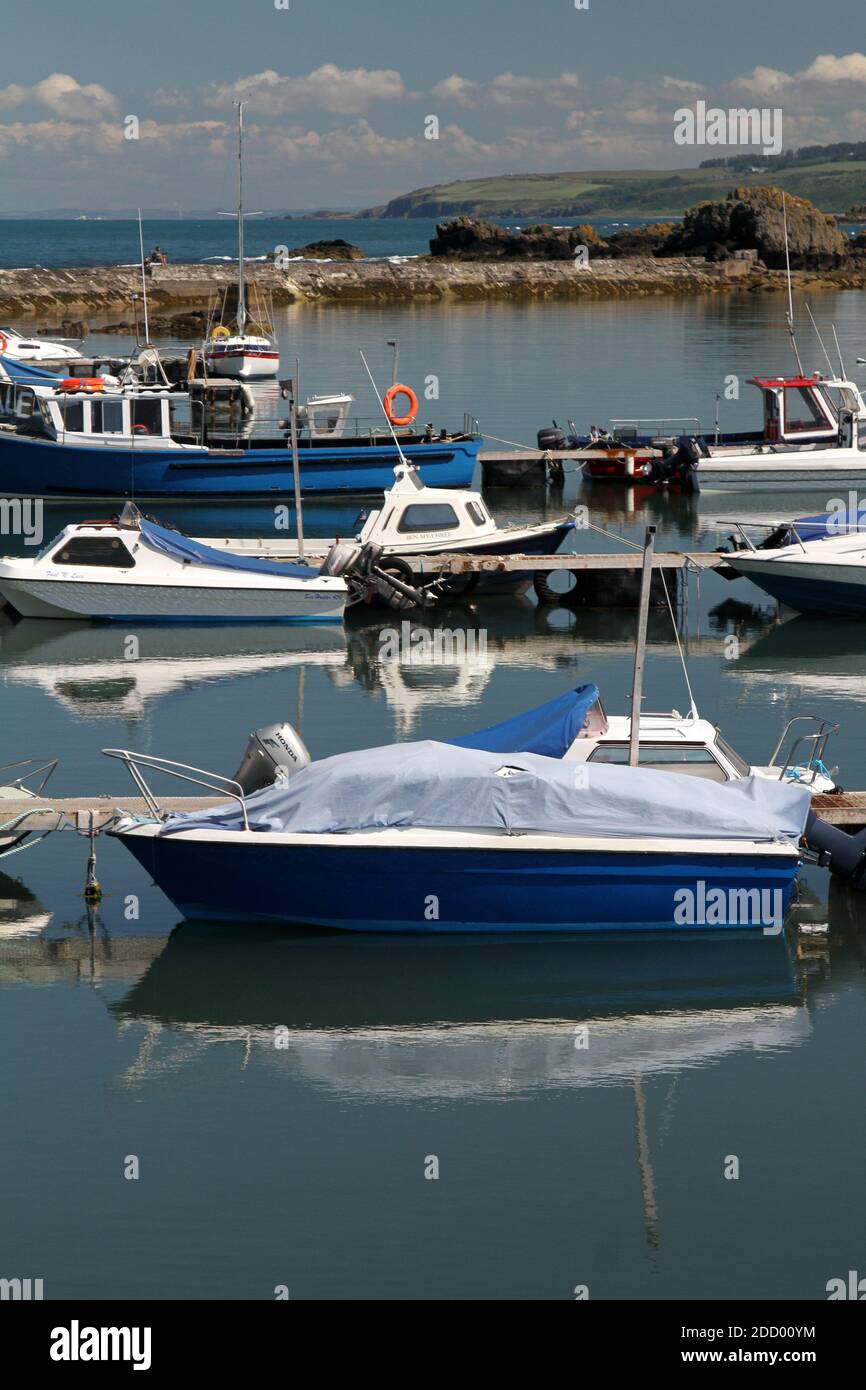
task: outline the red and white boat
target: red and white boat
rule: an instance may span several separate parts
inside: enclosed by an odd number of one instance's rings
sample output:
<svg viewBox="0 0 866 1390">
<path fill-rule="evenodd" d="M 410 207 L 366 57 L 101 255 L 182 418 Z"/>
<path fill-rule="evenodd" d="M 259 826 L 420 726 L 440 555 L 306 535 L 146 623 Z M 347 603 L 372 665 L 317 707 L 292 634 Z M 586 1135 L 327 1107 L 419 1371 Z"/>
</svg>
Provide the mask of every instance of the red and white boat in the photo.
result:
<svg viewBox="0 0 866 1390">
<path fill-rule="evenodd" d="M 251 320 L 247 311 L 245 275 L 243 190 L 243 102 L 238 102 L 238 274 L 237 307 L 233 322 L 227 325 L 222 320 L 212 329 L 204 346 L 203 355 L 207 372 L 212 375 L 244 380 L 258 380 L 276 377 L 279 373 L 280 359 L 277 343 L 270 329 Z M 225 312 L 226 299 L 224 295 L 223 308 Z"/>
</svg>

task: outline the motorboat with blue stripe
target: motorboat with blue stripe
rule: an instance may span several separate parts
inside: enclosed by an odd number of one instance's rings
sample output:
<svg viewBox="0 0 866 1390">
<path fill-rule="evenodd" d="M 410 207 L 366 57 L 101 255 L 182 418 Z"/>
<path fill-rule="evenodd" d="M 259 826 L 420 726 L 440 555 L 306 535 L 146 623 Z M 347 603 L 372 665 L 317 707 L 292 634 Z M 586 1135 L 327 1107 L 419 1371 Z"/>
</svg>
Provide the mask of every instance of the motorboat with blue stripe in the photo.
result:
<svg viewBox="0 0 866 1390">
<path fill-rule="evenodd" d="M 162 818 L 144 771 L 174 771 L 202 782 L 202 773 L 117 749 L 156 808 L 152 817 L 122 819 L 113 830 L 185 917 L 299 923 L 354 931 L 460 933 L 681 930 L 690 925 L 781 930 L 800 859 L 799 842 L 809 814 L 810 793 L 796 784 L 749 777 L 720 786 L 710 799 L 700 782 L 642 769 L 599 766 L 580 767 L 532 753 L 506 755 L 433 742 L 398 744 L 308 762 L 286 731 L 271 730 L 267 742 L 293 748 L 294 759 L 270 785 L 248 795 L 241 776 L 221 784 L 232 800 L 207 812 Z"/>
<path fill-rule="evenodd" d="M 737 574 L 747 578 L 780 603 L 799 612 L 861 618 L 866 612 L 866 507 L 850 506 L 835 511 L 777 524 L 770 523 L 771 533 L 759 546 L 752 541 L 750 534 L 757 522 L 734 522 L 737 532 L 733 550 L 724 553 L 727 563 Z"/>
<path fill-rule="evenodd" d="M 97 377 L 23 381 L 10 371 L 0 432 L 0 493 L 5 496 L 71 500 L 83 499 L 191 502 L 255 500 L 276 504 L 292 499 L 294 483 L 289 422 L 262 423 L 243 432 L 217 427 L 211 413 L 186 390 Z M 392 482 L 394 467 L 406 460 L 416 467 L 424 483 L 445 487 L 469 487 L 481 443 L 476 424 L 467 415 L 462 431 L 405 428 L 397 437 L 380 423 L 355 422 L 355 433 L 350 433 L 350 394 L 311 396 L 298 410 L 298 463 L 302 494 L 371 494 L 384 491 Z"/>
<path fill-rule="evenodd" d="M 811 807 L 813 793 L 834 785 L 813 767 L 796 768 L 789 757 L 754 770 L 695 717 L 688 737 L 661 741 L 680 757 L 659 756 L 656 716 L 640 732 L 641 765 L 621 765 L 619 731 L 604 714 L 597 686 L 589 683 L 516 718 L 446 743 L 406 743 L 342 754 L 314 763 L 299 734 L 287 723 L 256 731 L 233 778 L 127 750 L 103 750 L 126 764 L 149 807 L 149 815 L 123 815 L 112 829 L 186 918 L 260 920 L 379 932 L 552 932 L 678 930 L 693 927 L 780 930 L 801 858 L 815 859 L 857 889 L 866 886 L 866 832 L 851 836 L 821 820 Z M 209 810 L 183 815 L 165 814 L 147 779 L 156 773 L 193 781 L 225 799 Z M 705 765 L 681 753 L 696 748 L 713 752 L 715 786 L 708 796 Z"/>
<path fill-rule="evenodd" d="M 118 622 L 196 622 L 341 621 L 349 595 L 347 580 L 334 572 L 327 556 L 320 567 L 274 562 L 221 552 L 142 517 L 136 508 L 127 506 L 120 518 L 70 525 L 35 557 L 5 557 L 0 560 L 0 595 L 24 618 L 71 618 Z"/>
</svg>

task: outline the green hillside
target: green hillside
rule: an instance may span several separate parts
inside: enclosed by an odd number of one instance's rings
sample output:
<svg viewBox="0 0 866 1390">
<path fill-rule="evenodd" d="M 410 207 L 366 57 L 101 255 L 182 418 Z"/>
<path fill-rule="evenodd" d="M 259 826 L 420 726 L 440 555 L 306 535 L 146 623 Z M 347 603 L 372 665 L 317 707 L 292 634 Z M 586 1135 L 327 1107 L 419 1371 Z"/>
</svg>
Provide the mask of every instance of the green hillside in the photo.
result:
<svg viewBox="0 0 866 1390">
<path fill-rule="evenodd" d="M 612 217 L 629 216 L 679 216 L 697 201 L 722 198 L 733 186 L 758 186 L 771 183 L 808 200 L 826 212 L 842 213 L 853 204 L 866 202 L 866 159 L 833 160 L 818 157 L 813 164 L 803 159 L 792 165 L 763 160 L 759 173 L 732 166 L 674 170 L 597 171 L 507 175 L 461 181 L 418 189 L 392 200 L 383 207 L 369 210 L 363 215 L 406 218 L 465 215 L 497 218 Z"/>
</svg>

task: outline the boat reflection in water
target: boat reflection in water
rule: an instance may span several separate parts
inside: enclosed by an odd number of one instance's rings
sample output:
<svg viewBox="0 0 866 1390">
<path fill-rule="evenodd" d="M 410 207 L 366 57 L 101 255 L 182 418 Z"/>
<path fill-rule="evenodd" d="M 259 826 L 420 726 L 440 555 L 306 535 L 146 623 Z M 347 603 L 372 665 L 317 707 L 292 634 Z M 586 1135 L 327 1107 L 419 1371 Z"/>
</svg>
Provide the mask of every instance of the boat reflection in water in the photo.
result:
<svg viewBox="0 0 866 1390">
<path fill-rule="evenodd" d="M 19 937 L 38 937 L 52 920 L 52 914 L 46 910 L 37 897 L 19 880 L 0 872 L 0 943 Z M 0 976 L 4 975 L 8 962 L 0 955 Z"/>
<path fill-rule="evenodd" d="M 6 683 L 38 687 L 80 719 L 95 720 L 123 715 L 132 722 L 141 718 L 151 701 L 210 682 L 310 666 L 345 666 L 346 638 L 341 626 L 306 624 L 300 629 L 267 625 L 149 626 L 138 632 L 138 655 L 134 661 L 127 658 L 123 636 L 107 627 L 73 622 L 30 619 L 0 626 L 0 671 Z"/>
<path fill-rule="evenodd" d="M 713 938 L 571 939 L 383 938 L 197 924 L 177 928 L 161 953 L 124 997 L 108 1007 L 120 1024 L 145 1023 L 147 1064 L 134 1063 L 127 1080 L 138 1082 L 165 1067 L 174 1068 L 215 1043 L 238 1043 L 245 1055 L 353 1099 L 375 1098 L 507 1096 L 548 1088 L 615 1084 L 712 1063 L 732 1053 L 796 1048 L 809 1036 L 810 1024 L 787 937 L 726 933 L 723 941 Z"/>
</svg>

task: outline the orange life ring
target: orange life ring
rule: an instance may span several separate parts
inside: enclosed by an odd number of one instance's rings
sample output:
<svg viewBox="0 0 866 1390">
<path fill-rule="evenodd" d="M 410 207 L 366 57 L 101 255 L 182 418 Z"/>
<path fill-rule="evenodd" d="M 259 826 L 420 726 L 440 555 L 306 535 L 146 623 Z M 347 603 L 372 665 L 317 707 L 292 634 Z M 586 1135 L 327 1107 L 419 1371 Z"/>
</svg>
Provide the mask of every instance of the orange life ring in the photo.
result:
<svg viewBox="0 0 866 1390">
<path fill-rule="evenodd" d="M 6 335 L 0 331 L 0 352 L 5 353 L 8 345 L 8 341 Z"/>
<path fill-rule="evenodd" d="M 384 395 L 383 403 L 386 415 L 391 424 L 399 426 L 410 425 L 414 420 L 418 411 L 418 400 L 416 395 L 410 387 L 402 384 L 394 384 Z M 407 415 L 397 416 L 393 411 L 393 401 L 399 394 L 407 397 L 409 403 Z"/>
<path fill-rule="evenodd" d="M 103 391 L 105 384 L 102 378 L 95 377 L 93 378 L 67 378 L 60 381 L 58 389 L 62 392 L 87 391 Z"/>
</svg>

